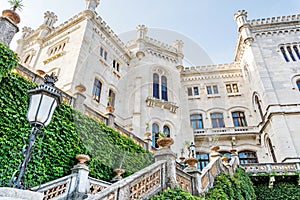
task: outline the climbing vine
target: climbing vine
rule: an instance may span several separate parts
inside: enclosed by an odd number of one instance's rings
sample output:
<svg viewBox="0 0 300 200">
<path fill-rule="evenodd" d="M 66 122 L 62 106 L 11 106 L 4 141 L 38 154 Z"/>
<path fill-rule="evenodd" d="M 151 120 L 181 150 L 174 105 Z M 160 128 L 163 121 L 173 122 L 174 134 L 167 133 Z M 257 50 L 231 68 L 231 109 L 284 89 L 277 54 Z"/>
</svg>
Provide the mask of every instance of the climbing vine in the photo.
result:
<svg viewBox="0 0 300 200">
<path fill-rule="evenodd" d="M 204 200 L 203 198 L 197 197 L 190 194 L 189 192 L 185 191 L 178 187 L 173 188 L 175 189 L 168 189 L 164 190 L 161 194 L 153 196 L 151 199 L 152 200 Z"/>
<path fill-rule="evenodd" d="M 147 166 L 153 162 L 153 155 L 145 150 L 131 139 L 122 135 L 115 130 L 94 119 L 88 117 L 75 110 L 71 107 L 63 103 L 55 110 L 52 121 L 45 129 L 40 130 L 40 135 L 35 144 L 35 150 L 25 175 L 25 182 L 27 186 L 33 186 L 53 180 L 69 174 L 71 169 L 76 164 L 75 155 L 83 153 L 90 155 L 91 159 L 87 164 L 90 170 L 90 176 L 103 180 L 110 181 L 114 175 L 113 169 L 120 167 L 126 170 L 125 177 Z M 13 57 L 14 61 L 9 61 L 8 55 L 12 55 L 5 45 L 0 45 L 0 77 L 2 77 L 0 88 L 0 153 L 1 157 L 0 162 L 0 186 L 7 186 L 10 179 L 20 163 L 23 159 L 21 154 L 24 144 L 27 144 L 27 140 L 31 128 L 26 118 L 26 114 L 28 107 L 28 100 L 27 90 L 36 86 L 33 83 L 19 75 L 10 73 L 11 68 L 13 68 L 17 59 Z"/>
</svg>

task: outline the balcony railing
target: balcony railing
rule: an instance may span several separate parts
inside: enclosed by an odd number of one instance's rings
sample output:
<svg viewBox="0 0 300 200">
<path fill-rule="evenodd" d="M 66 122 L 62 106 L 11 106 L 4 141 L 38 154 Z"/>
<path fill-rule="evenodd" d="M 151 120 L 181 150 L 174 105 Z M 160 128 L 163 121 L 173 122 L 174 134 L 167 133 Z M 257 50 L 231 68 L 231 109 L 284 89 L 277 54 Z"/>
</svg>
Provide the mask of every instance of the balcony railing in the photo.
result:
<svg viewBox="0 0 300 200">
<path fill-rule="evenodd" d="M 200 136 L 205 135 L 226 134 L 258 134 L 259 132 L 259 131 L 258 127 L 251 127 L 247 126 L 249 127 L 234 127 L 218 128 L 214 128 L 200 129 L 196 129 L 194 130 L 194 134 L 195 136 L 199 135 Z"/>
<path fill-rule="evenodd" d="M 245 170 L 246 172 L 250 174 L 269 173 L 288 173 L 292 172 L 292 173 L 296 172 L 299 173 L 300 171 L 300 162 L 297 162 L 293 163 L 265 163 L 247 164 L 243 164 L 242 166 Z"/>
</svg>

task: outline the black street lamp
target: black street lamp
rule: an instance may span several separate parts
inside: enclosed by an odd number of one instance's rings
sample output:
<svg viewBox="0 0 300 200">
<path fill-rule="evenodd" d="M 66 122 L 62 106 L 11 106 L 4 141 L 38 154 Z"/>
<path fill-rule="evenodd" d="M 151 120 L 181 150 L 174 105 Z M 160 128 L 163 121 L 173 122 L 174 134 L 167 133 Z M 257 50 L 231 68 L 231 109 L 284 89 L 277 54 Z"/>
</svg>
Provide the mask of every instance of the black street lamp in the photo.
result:
<svg viewBox="0 0 300 200">
<path fill-rule="evenodd" d="M 38 133 L 39 129 L 45 127 L 51 122 L 52 116 L 57 105 L 61 103 L 62 97 L 60 93 L 54 88 L 54 84 L 57 80 L 57 77 L 53 73 L 50 75 L 45 75 L 45 84 L 40 85 L 37 87 L 28 91 L 28 95 L 30 96 L 30 102 L 29 107 L 27 113 L 27 118 L 32 127 L 32 129 L 29 138 L 29 143 L 26 150 L 22 164 L 18 168 L 19 173 L 18 178 L 12 177 L 12 183 L 14 188 L 25 189 L 24 180 L 24 176 L 27 166 L 32 154 L 32 150 Z"/>
<path fill-rule="evenodd" d="M 194 143 L 192 141 L 189 147 L 191 156 L 190 154 L 191 159 L 192 158 L 195 158 L 196 156 L 195 155 L 196 147 Z"/>
</svg>

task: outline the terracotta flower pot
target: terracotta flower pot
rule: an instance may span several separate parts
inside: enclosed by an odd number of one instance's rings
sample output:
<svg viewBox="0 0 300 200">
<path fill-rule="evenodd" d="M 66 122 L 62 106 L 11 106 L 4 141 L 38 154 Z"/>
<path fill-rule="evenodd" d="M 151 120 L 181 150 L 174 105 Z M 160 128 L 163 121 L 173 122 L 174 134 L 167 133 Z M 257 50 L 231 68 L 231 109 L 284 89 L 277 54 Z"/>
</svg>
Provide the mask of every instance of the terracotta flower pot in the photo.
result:
<svg viewBox="0 0 300 200">
<path fill-rule="evenodd" d="M 195 164 L 199 161 L 198 160 L 197 158 L 188 158 L 185 160 L 185 164 L 186 162 L 190 168 L 196 168 Z"/>
<path fill-rule="evenodd" d="M 7 9 L 8 10 L 3 10 L 2 12 L 2 16 L 9 18 L 11 20 L 16 24 L 20 23 L 20 17 L 15 11 Z"/>
<path fill-rule="evenodd" d="M 80 92 L 85 92 L 86 90 L 85 86 L 81 84 L 80 84 L 76 86 L 75 89 Z"/>
<path fill-rule="evenodd" d="M 111 106 L 107 106 L 106 109 L 106 111 L 112 113 L 114 110 L 115 109 Z"/>
<path fill-rule="evenodd" d="M 88 155 L 82 154 L 78 154 L 77 156 L 76 154 L 76 159 L 79 161 L 78 164 L 85 164 L 86 161 L 90 160 L 90 157 Z"/>
<path fill-rule="evenodd" d="M 122 176 L 121 176 L 124 172 L 125 174 L 125 170 L 120 168 L 115 169 L 113 170 L 116 174 L 116 176 L 111 180 L 114 182 L 116 182 L 122 179 Z"/>
<path fill-rule="evenodd" d="M 166 148 L 170 146 L 174 143 L 174 140 L 172 138 L 168 137 L 162 137 L 164 138 L 159 138 L 157 141 L 157 145 L 158 143 L 159 147 L 164 148 Z"/>
</svg>

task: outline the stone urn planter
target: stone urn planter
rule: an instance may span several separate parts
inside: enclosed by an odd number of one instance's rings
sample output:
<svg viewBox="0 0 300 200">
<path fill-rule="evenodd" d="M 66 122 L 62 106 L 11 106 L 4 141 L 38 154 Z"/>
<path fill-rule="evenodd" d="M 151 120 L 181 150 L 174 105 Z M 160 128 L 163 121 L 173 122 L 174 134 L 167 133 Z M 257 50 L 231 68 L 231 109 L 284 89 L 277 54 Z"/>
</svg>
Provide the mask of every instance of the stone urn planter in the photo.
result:
<svg viewBox="0 0 300 200">
<path fill-rule="evenodd" d="M 75 89 L 80 92 L 85 92 L 86 91 L 86 87 L 84 85 L 80 84 L 76 86 Z"/>
<path fill-rule="evenodd" d="M 108 105 L 107 107 L 106 105 L 106 111 L 110 113 L 111 113 L 115 110 L 114 109 L 112 106 Z"/>
<path fill-rule="evenodd" d="M 125 173 L 125 170 L 120 168 L 115 169 L 113 170 L 116 174 L 116 176 L 111 180 L 114 182 L 116 182 L 122 179 L 122 176 L 121 175 Z"/>
<path fill-rule="evenodd" d="M 198 161 L 198 159 L 197 158 L 189 157 L 191 158 L 187 158 L 185 161 L 186 164 L 188 164 L 188 167 L 191 168 L 196 168 L 196 166 L 195 166 Z"/>
<path fill-rule="evenodd" d="M 213 152 L 219 152 L 217 151 L 221 148 L 218 146 L 214 146 L 210 148 L 212 151 Z"/>
<path fill-rule="evenodd" d="M 237 150 L 235 149 L 231 149 L 230 151 L 231 155 L 238 155 L 237 152 Z"/>
<path fill-rule="evenodd" d="M 75 158 L 79 161 L 78 164 L 85 164 L 85 162 L 86 162 L 91 159 L 90 158 L 88 155 L 82 154 L 78 154 L 78 156 L 77 154 Z"/>
<path fill-rule="evenodd" d="M 20 16 L 13 10 L 7 9 L 2 11 L 2 16 L 6 17 L 8 18 L 16 24 L 19 24 L 20 22 Z"/>
<path fill-rule="evenodd" d="M 147 141 L 151 141 L 151 137 L 149 136 L 151 136 L 151 132 L 147 132 L 143 135 L 145 136 L 144 140 Z"/>
<path fill-rule="evenodd" d="M 172 138 L 168 137 L 162 137 L 164 138 L 159 138 L 157 141 L 157 145 L 158 143 L 159 147 L 164 148 L 168 148 L 170 146 L 174 143 L 174 140 Z"/>
<path fill-rule="evenodd" d="M 224 162 L 226 162 L 230 159 L 226 156 L 222 156 L 222 161 Z"/>
</svg>

